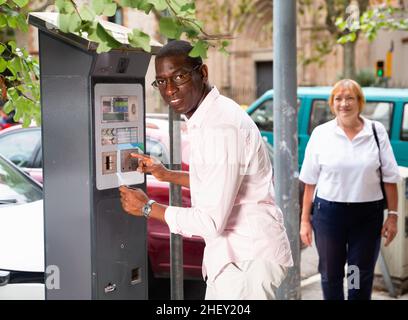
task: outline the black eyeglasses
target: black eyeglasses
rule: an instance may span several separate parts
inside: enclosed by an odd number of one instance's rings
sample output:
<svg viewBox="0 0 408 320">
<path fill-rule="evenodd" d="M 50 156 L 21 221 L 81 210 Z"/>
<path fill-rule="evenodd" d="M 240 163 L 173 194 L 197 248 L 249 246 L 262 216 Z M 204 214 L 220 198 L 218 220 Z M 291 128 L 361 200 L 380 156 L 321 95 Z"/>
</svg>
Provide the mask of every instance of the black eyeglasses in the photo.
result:
<svg viewBox="0 0 408 320">
<path fill-rule="evenodd" d="M 167 85 L 167 81 L 172 81 L 175 86 L 179 86 L 184 84 L 191 80 L 192 74 L 192 72 L 196 70 L 201 67 L 202 64 L 199 64 L 189 71 L 184 73 L 180 73 L 168 78 L 158 78 L 150 84 L 155 88 L 162 89 L 164 89 Z"/>
</svg>

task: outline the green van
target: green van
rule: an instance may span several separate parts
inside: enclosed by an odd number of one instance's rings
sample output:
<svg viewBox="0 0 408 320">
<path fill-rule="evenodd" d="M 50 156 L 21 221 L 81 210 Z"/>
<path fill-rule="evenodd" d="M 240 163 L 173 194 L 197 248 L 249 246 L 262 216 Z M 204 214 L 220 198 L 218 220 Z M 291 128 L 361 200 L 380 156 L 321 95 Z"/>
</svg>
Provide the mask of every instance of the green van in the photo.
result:
<svg viewBox="0 0 408 320">
<path fill-rule="evenodd" d="M 366 106 L 361 114 L 366 118 L 376 120 L 382 123 L 388 131 L 391 143 L 398 165 L 408 167 L 408 89 L 399 89 L 377 88 L 370 87 L 368 88 L 363 88 L 366 100 Z M 315 127 L 330 120 L 334 117 L 331 112 L 328 103 L 331 87 L 298 87 L 298 126 L 299 148 L 299 166 L 303 162 L 305 149 L 311 133 Z M 259 128 L 263 136 L 267 139 L 269 143 L 273 144 L 273 90 L 269 90 L 248 107 L 247 111 Z"/>
</svg>

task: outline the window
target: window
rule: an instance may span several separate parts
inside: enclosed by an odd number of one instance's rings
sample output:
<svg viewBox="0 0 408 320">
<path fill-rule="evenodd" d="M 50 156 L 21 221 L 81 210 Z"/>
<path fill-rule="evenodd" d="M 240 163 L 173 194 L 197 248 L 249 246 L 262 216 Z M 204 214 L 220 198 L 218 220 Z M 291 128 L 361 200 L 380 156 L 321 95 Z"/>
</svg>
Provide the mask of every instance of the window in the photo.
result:
<svg viewBox="0 0 408 320">
<path fill-rule="evenodd" d="M 361 114 L 364 117 L 371 120 L 375 120 L 381 122 L 385 127 L 388 133 L 390 129 L 392 116 L 393 104 L 389 102 L 377 102 L 367 101 L 365 107 Z M 315 127 L 328 121 L 332 120 L 334 116 L 331 112 L 327 100 L 314 100 L 312 106 L 312 111 L 310 124 L 309 129 L 309 135 Z"/>
<path fill-rule="evenodd" d="M 0 153 L 5 157 L 11 161 L 18 166 L 22 167 L 26 167 L 30 166 L 32 161 L 34 157 L 34 152 L 36 152 L 36 148 L 41 141 L 41 130 L 23 130 L 21 131 L 11 132 L 0 137 Z"/>
<path fill-rule="evenodd" d="M 21 172 L 15 168 L 10 166 L 6 161 L 0 158 L 0 206 L 12 205 L 16 205 L 24 203 L 28 203 L 42 199 L 42 191 L 40 187 L 36 185 L 30 180 Z"/>
<path fill-rule="evenodd" d="M 261 104 L 251 115 L 251 117 L 256 124 L 260 130 L 273 132 L 273 101 L 272 99 L 268 99 Z"/>
<path fill-rule="evenodd" d="M 170 160 L 169 154 L 166 147 L 159 141 L 155 139 L 149 138 L 151 137 L 146 137 L 146 154 L 154 157 L 161 161 L 163 165 L 164 165 L 168 168 L 169 168 Z"/>
<path fill-rule="evenodd" d="M 366 105 L 361 114 L 364 117 L 373 120 L 381 122 L 385 127 L 388 133 L 390 132 L 392 114 L 393 104 L 389 102 L 371 102 L 367 101 Z"/>
<path fill-rule="evenodd" d="M 404 106 L 404 111 L 402 124 L 401 139 L 402 140 L 408 140 L 408 104 L 407 102 Z"/>
<path fill-rule="evenodd" d="M 335 118 L 331 111 L 327 100 L 314 100 L 312 104 L 312 110 L 309 129 L 309 133 L 310 135 L 313 130 L 313 129 L 319 125 L 331 120 Z"/>
</svg>

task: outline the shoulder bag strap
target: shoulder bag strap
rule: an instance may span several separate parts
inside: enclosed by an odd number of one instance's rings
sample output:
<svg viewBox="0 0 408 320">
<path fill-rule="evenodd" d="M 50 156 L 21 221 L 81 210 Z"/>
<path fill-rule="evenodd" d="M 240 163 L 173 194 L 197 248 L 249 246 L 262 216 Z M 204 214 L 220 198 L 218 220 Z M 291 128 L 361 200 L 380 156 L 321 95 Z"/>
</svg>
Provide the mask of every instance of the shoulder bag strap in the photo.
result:
<svg viewBox="0 0 408 320">
<path fill-rule="evenodd" d="M 380 177 L 380 182 L 382 191 L 384 198 L 385 199 L 386 199 L 386 195 L 383 182 L 382 168 L 381 155 L 381 150 L 377 133 L 374 122 L 372 122 L 372 128 L 374 136 L 377 146 L 379 150 L 379 157 L 380 165 L 379 169 Z"/>
<path fill-rule="evenodd" d="M 382 166 L 381 157 L 380 152 L 381 154 L 381 150 L 378 137 L 376 129 L 375 124 L 376 123 L 372 122 L 372 128 L 374 136 L 377 146 L 379 150 L 379 156 L 380 166 L 379 171 L 380 169 L 381 181 L 382 179 L 382 172 L 381 168 Z"/>
</svg>

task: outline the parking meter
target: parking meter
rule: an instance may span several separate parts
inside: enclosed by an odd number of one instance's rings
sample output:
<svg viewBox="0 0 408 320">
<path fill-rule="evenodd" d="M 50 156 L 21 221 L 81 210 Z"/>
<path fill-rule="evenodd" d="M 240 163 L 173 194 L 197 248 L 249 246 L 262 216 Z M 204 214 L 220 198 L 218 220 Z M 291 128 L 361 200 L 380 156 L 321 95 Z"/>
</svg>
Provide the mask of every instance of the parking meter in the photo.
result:
<svg viewBox="0 0 408 320">
<path fill-rule="evenodd" d="M 131 152 L 145 152 L 145 76 L 152 54 L 130 48 L 126 43 L 128 29 L 111 23 L 105 24 L 115 38 L 123 44 L 122 48 L 106 53 L 96 54 L 96 44 L 76 34 L 66 34 L 57 29 L 57 13 L 30 13 L 28 22 L 38 28 L 41 84 L 42 132 L 44 183 L 45 271 L 46 299 L 147 299 L 147 253 L 146 220 L 142 217 L 136 217 L 125 213 L 121 206 L 118 187 L 122 185 L 133 185 L 145 190 L 145 178 L 143 174 L 135 172 L 138 163 L 129 156 Z M 159 47 L 153 46 L 153 52 Z"/>
</svg>

